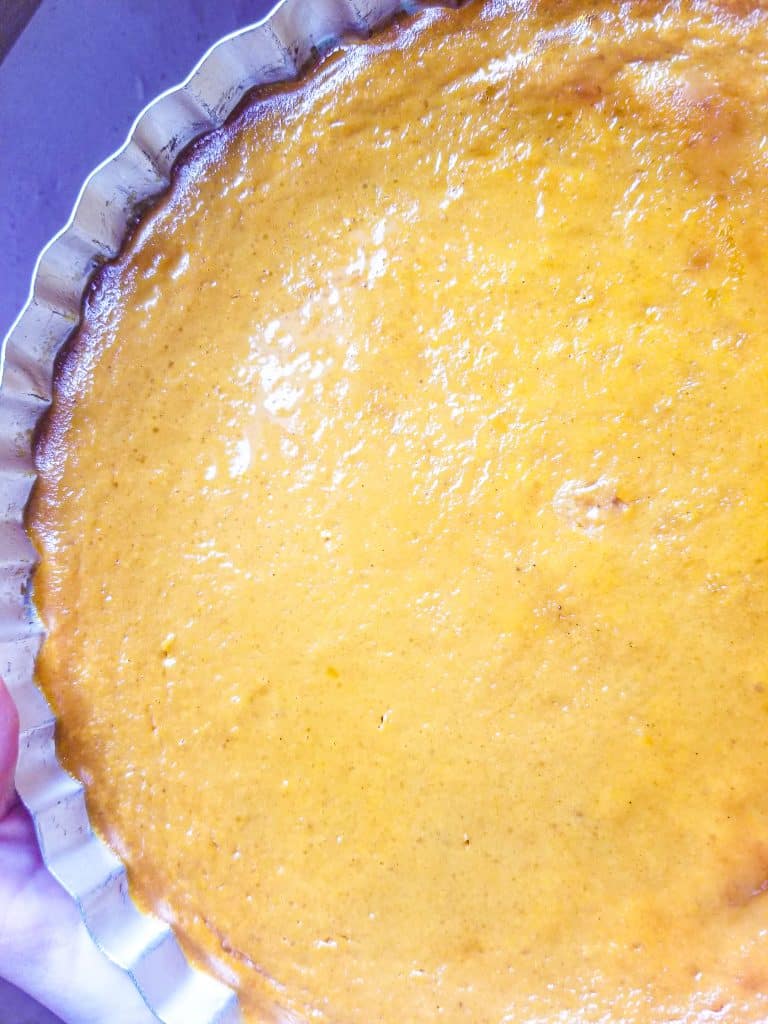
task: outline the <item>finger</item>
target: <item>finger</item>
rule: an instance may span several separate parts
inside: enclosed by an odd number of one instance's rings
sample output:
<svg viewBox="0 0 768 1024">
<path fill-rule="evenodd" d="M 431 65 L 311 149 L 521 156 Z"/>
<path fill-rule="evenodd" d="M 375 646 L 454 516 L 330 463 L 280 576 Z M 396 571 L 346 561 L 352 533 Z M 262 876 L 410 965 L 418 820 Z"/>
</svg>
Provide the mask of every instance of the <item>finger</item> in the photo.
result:
<svg viewBox="0 0 768 1024">
<path fill-rule="evenodd" d="M 14 800 L 14 776 L 18 752 L 19 721 L 15 705 L 2 679 L 0 679 L 0 820 L 4 815 Z"/>
<path fill-rule="evenodd" d="M 18 750 L 18 713 L 6 687 L 0 679 L 0 975 L 30 994 L 64 1020 L 85 1024 L 147 1024 L 155 1020 L 126 974 L 110 963 L 94 943 L 83 924 L 77 905 L 44 866 L 29 813 L 15 800 L 13 782 Z"/>
<path fill-rule="evenodd" d="M 76 905 L 43 864 L 30 818 L 25 809 L 18 804 L 0 823 L 0 975 L 34 997 L 64 1020 L 85 1024 L 148 1024 L 155 1020 L 127 977 L 98 950 L 85 929 Z M 4 1020 L 0 1006 L 0 1020 Z"/>
</svg>

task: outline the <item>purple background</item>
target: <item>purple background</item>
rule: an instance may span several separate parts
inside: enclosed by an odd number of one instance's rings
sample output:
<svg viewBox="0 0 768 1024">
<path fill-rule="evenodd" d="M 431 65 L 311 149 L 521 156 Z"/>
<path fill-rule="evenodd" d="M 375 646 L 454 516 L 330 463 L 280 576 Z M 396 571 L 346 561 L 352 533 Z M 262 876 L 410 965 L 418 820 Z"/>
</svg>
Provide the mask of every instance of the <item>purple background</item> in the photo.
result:
<svg viewBox="0 0 768 1024">
<path fill-rule="evenodd" d="M 182 80 L 210 45 L 223 35 L 262 17 L 272 6 L 271 0 L 94 0 L 44 0 L 0 65 L 0 338 L 5 334 L 27 297 L 32 270 L 39 251 L 67 220 L 84 177 L 101 161 L 122 144 L 136 115 L 155 95 Z M 0 980 L 0 1024 L 56 1024 L 54 1019 Z M 9 34 L 11 14 L 3 11 L 4 0 L 0 0 L 0 41 L 4 27 Z"/>
</svg>

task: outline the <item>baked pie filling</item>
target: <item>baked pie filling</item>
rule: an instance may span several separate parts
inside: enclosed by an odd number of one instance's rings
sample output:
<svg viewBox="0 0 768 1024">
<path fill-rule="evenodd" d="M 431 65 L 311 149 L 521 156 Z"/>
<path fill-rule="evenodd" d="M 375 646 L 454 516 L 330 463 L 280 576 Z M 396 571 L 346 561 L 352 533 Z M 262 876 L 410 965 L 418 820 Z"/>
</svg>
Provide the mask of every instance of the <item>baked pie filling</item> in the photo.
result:
<svg viewBox="0 0 768 1024">
<path fill-rule="evenodd" d="M 93 823 L 125 859 L 138 903 L 172 922 L 189 955 L 238 985 L 247 1021 L 290 1020 L 349 1024 L 765 1021 L 768 1004 L 768 19 L 758 4 L 633 0 L 621 3 L 495 1 L 403 19 L 369 43 L 344 46 L 298 85 L 266 92 L 184 158 L 169 193 L 92 286 L 82 327 L 60 364 L 54 408 L 37 447 L 40 478 L 28 519 L 41 553 L 34 598 L 49 631 L 38 674 L 60 717 L 59 746 L 65 765 L 86 783 Z"/>
</svg>

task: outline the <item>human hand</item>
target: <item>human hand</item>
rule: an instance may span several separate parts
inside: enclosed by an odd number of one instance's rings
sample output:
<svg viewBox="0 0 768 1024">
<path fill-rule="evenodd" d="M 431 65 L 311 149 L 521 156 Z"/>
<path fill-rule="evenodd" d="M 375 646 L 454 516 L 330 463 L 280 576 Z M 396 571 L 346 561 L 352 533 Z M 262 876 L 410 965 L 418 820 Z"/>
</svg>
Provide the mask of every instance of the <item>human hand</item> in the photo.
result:
<svg viewBox="0 0 768 1024">
<path fill-rule="evenodd" d="M 126 976 L 98 950 L 82 923 L 76 904 L 47 870 L 42 861 L 31 819 L 15 794 L 13 782 L 18 750 L 19 723 L 15 706 L 4 684 L 0 679 L 0 975 L 34 997 L 69 1024 L 143 1024 L 154 1019 Z"/>
</svg>

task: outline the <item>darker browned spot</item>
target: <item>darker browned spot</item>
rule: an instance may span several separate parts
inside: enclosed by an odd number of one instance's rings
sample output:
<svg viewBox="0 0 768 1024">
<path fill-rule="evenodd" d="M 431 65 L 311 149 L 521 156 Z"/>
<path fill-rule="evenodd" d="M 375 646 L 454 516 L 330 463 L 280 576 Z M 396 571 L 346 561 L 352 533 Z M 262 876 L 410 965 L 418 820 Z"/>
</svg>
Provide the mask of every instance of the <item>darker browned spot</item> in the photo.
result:
<svg viewBox="0 0 768 1024">
<path fill-rule="evenodd" d="M 748 992 L 754 994 L 768 992 L 768 974 L 764 971 L 753 969 L 738 977 L 739 985 Z"/>
<path fill-rule="evenodd" d="M 730 868 L 731 876 L 723 890 L 723 898 L 726 905 L 736 908 L 745 906 L 768 891 L 768 843 L 754 842 L 746 849 Z"/>
<path fill-rule="evenodd" d="M 461 956 L 466 958 L 482 954 L 484 951 L 484 946 L 480 938 L 474 935 L 471 935 L 466 937 L 459 949 Z"/>
<path fill-rule="evenodd" d="M 689 266 L 695 270 L 702 270 L 708 268 L 711 264 L 714 257 L 713 250 L 708 246 L 700 246 L 692 253 L 689 262 Z"/>
</svg>

